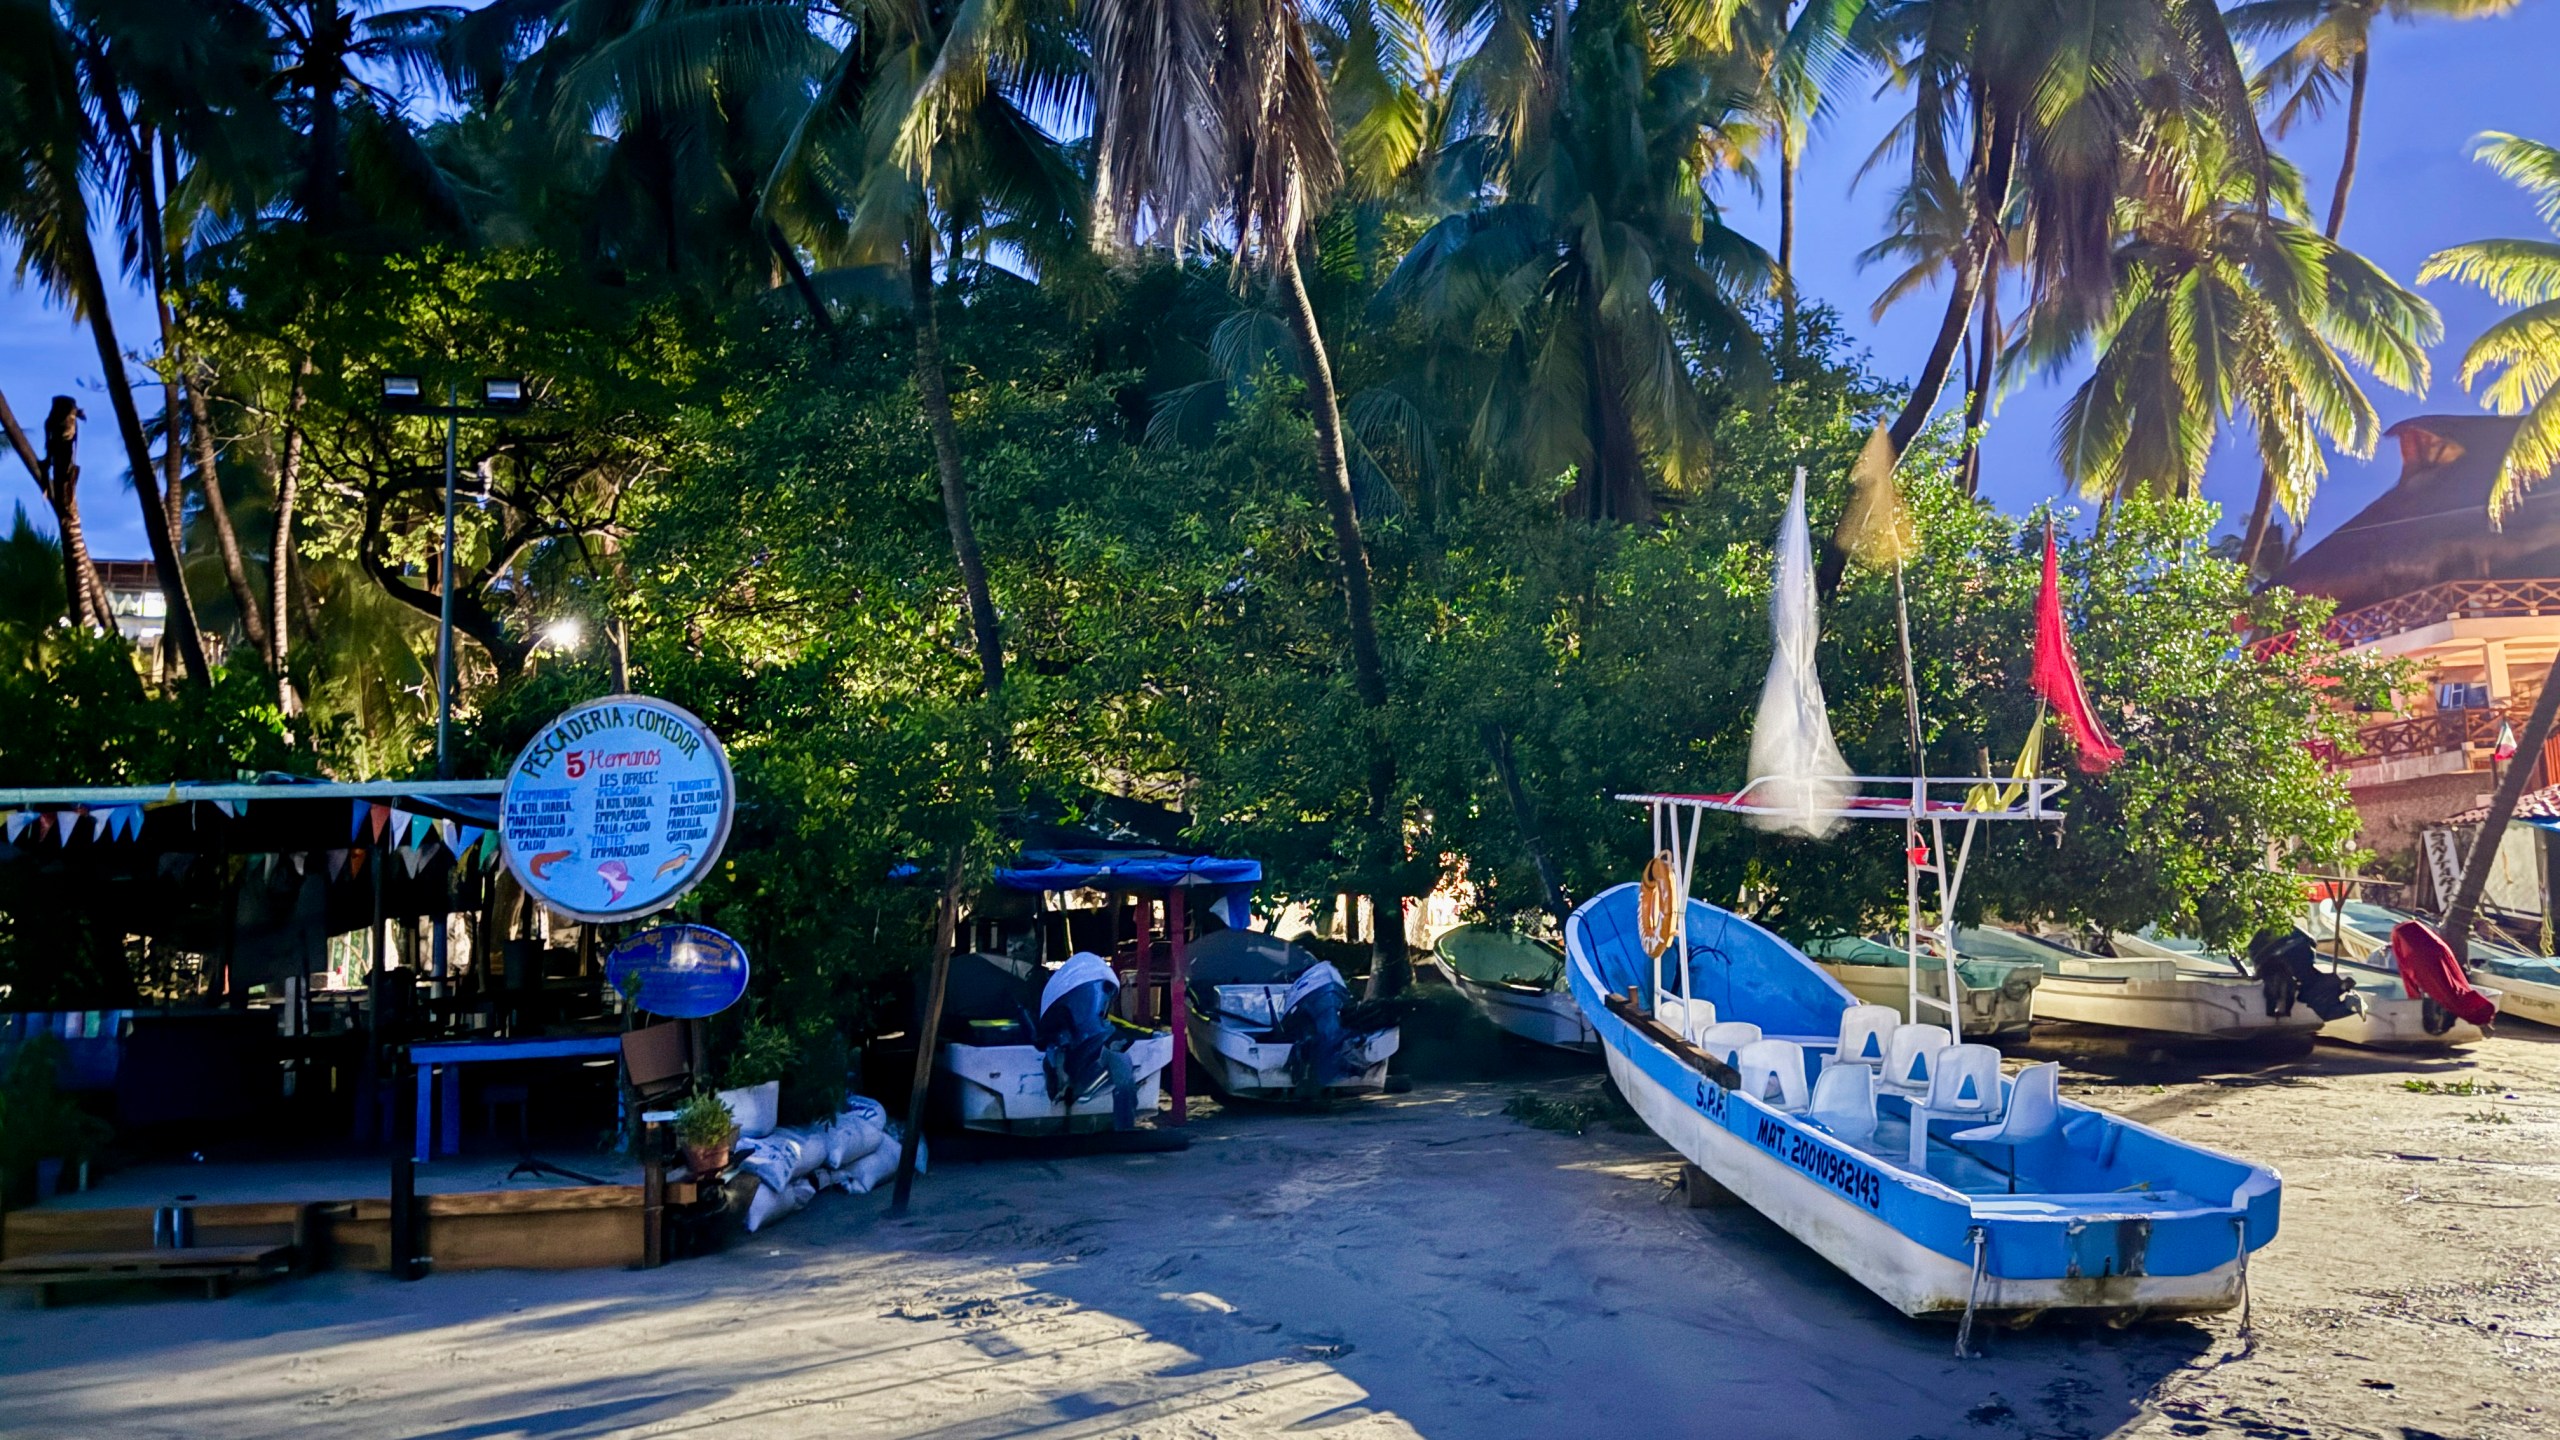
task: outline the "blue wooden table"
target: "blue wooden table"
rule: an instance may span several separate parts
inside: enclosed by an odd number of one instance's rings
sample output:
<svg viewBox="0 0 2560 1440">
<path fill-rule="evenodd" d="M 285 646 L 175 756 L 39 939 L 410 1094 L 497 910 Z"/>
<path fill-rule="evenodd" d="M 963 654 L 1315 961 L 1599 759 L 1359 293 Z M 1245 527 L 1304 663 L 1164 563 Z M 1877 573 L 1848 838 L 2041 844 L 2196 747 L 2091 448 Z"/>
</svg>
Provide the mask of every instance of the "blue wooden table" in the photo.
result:
<svg viewBox="0 0 2560 1440">
<path fill-rule="evenodd" d="M 410 1054 L 415 1071 L 416 1139 L 414 1157 L 419 1163 L 427 1162 L 438 1149 L 450 1155 L 460 1149 L 460 1066 L 475 1063 L 618 1056 L 620 1035 L 583 1035 L 577 1036 L 425 1042 L 411 1045 Z M 444 1093 L 441 1137 L 433 1126 L 436 1079 L 440 1071 Z"/>
</svg>

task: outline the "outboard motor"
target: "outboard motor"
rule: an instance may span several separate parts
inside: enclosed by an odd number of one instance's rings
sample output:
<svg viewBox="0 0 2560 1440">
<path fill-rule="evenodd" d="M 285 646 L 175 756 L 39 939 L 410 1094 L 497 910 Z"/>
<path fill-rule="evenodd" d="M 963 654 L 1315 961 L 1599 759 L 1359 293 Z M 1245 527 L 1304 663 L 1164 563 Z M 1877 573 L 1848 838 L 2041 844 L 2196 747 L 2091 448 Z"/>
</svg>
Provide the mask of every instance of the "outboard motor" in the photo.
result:
<svg viewBox="0 0 2560 1440">
<path fill-rule="evenodd" d="M 1330 962 L 1318 961 L 1295 978 L 1286 994 L 1279 1029 L 1292 1046 L 1290 1066 L 1296 1085 L 1304 1094 L 1315 1095 L 1347 1078 L 1353 1070 L 1348 1054 L 1352 1038 L 1343 1025 L 1342 1013 L 1350 992 L 1346 981 Z"/>
<path fill-rule="evenodd" d="M 1108 1073 L 1113 1084 L 1114 1129 L 1132 1129 L 1135 1118 L 1135 1076 L 1124 1049 L 1112 1046 L 1112 1008 L 1120 988 L 1117 973 L 1099 955 L 1079 951 L 1049 977 L 1041 995 L 1037 1030 L 1048 1094 L 1053 1101 L 1068 1102 L 1086 1092 L 1098 1076 Z"/>
<path fill-rule="evenodd" d="M 2297 928 L 2280 937 L 2264 931 L 2251 941 L 2249 957 L 2266 994 L 2269 1015 L 2286 1016 L 2298 1000 L 2322 1020 L 2336 1020 L 2362 1011 L 2352 979 L 2319 969 L 2312 940 Z"/>
</svg>

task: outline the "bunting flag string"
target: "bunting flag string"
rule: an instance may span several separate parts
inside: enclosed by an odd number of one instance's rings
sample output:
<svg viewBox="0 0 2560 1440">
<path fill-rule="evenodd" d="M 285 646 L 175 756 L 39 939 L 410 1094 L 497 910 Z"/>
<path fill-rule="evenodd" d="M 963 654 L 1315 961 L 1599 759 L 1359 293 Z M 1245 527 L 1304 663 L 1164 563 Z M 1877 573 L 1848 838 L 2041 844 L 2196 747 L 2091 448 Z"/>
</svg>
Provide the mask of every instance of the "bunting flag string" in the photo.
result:
<svg viewBox="0 0 2560 1440">
<path fill-rule="evenodd" d="M 35 812 L 14 810 L 5 813 L 6 840 L 14 842 L 26 830 L 34 826 L 37 819 Z"/>
<path fill-rule="evenodd" d="M 488 832 L 484 828 L 465 825 L 458 825 L 453 833 L 448 835 L 448 843 L 458 857 L 467 858 L 480 848 Z"/>
<path fill-rule="evenodd" d="M 348 852 L 349 876 L 361 876 L 370 852 L 364 849 L 356 849 Z"/>
<path fill-rule="evenodd" d="M 85 812 L 77 810 L 62 810 L 53 813 L 53 829 L 56 842 L 67 848 L 77 837 L 77 831 L 81 822 L 85 817 Z"/>
<path fill-rule="evenodd" d="M 370 805 L 362 799 L 350 799 L 350 823 L 349 838 L 354 839 L 361 839 L 364 834 L 370 814 Z"/>
<path fill-rule="evenodd" d="M 384 838 L 385 830 L 393 813 L 392 809 L 388 804 L 376 802 L 368 805 L 368 815 L 374 840 L 378 843 Z"/>
<path fill-rule="evenodd" d="M 332 881 L 338 879 L 346 869 L 350 851 L 343 849 L 333 849 L 326 852 L 327 873 Z"/>
</svg>

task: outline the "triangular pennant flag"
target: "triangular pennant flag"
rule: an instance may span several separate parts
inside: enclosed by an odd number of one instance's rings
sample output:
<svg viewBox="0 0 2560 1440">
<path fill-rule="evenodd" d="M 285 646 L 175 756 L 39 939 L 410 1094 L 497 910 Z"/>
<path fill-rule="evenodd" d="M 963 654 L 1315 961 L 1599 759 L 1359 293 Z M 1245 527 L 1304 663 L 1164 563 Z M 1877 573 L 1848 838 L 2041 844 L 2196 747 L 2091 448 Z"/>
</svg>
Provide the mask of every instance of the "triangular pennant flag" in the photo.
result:
<svg viewBox="0 0 2560 1440">
<path fill-rule="evenodd" d="M 344 872 L 350 853 L 343 849 L 333 849 L 326 852 L 327 871 L 330 878 L 335 881 Z"/>
<path fill-rule="evenodd" d="M 2064 622 L 2059 593 L 2058 554 L 2052 529 L 2048 524 L 2041 583 L 2037 599 L 2032 679 L 2033 689 L 2052 706 L 2063 732 L 2078 750 L 2078 766 L 2087 774 L 2101 774 L 2125 755 L 2100 724 L 2088 700 Z"/>
<path fill-rule="evenodd" d="M 309 857 L 307 852 L 295 852 L 290 855 L 289 860 L 294 873 L 299 876 L 307 873 L 307 866 Z"/>
<path fill-rule="evenodd" d="M 418 874 L 426 859 L 425 851 L 420 847 L 414 845 L 401 847 L 398 852 L 409 876 L 413 878 Z"/>
<path fill-rule="evenodd" d="M 382 803 L 374 803 L 367 806 L 373 838 L 378 842 L 384 838 L 385 828 L 394 812 L 389 805 Z"/>
<path fill-rule="evenodd" d="M 8 811 L 5 816 L 5 838 L 9 841 L 15 841 L 23 831 L 33 826 L 36 818 L 33 812 L 21 811 Z"/>
<path fill-rule="evenodd" d="M 443 819 L 436 822 L 436 828 L 438 835 L 449 852 L 458 854 L 460 848 L 456 843 L 457 823 L 450 819 Z"/>
<path fill-rule="evenodd" d="M 371 852 L 361 849 L 351 851 L 348 855 L 349 871 L 350 875 L 362 875 L 368 856 Z"/>
<path fill-rule="evenodd" d="M 411 815 L 407 817 L 407 843 L 412 847 L 422 846 L 432 829 L 432 822 L 428 817 Z"/>
<path fill-rule="evenodd" d="M 350 802 L 350 838 L 354 839 L 363 837 L 371 807 L 366 801 L 353 798 Z"/>
<path fill-rule="evenodd" d="M 498 862 L 502 852 L 500 837 L 493 831 L 486 835 L 481 845 L 484 863 L 494 866 Z"/>
<path fill-rule="evenodd" d="M 54 838 L 65 847 L 69 846 L 76 837 L 77 828 L 84 817 L 83 813 L 75 810 L 56 811 L 53 816 Z"/>
<path fill-rule="evenodd" d="M 448 835 L 448 843 L 452 845 L 457 856 L 467 858 L 472 852 L 480 847 L 486 835 L 485 828 L 465 825 L 459 825 L 454 833 Z"/>
<path fill-rule="evenodd" d="M 124 839 L 138 839 L 144 824 L 144 807 L 138 803 L 122 807 L 121 816 L 123 823 Z"/>
</svg>

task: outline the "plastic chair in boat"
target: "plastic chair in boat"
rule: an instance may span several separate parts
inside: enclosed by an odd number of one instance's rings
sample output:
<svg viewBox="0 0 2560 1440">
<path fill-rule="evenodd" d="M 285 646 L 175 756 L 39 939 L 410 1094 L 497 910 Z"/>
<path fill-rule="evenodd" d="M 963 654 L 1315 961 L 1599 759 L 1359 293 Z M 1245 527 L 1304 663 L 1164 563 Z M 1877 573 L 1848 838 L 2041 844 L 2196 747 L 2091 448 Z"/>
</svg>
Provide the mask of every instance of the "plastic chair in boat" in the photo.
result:
<svg viewBox="0 0 2560 1440">
<path fill-rule="evenodd" d="M 1699 1032 L 1693 1041 L 1700 1050 L 1729 1066 L 1739 1068 L 1739 1055 L 1744 1048 L 1763 1039 L 1761 1029 L 1755 1022 L 1718 1022 Z"/>
<path fill-rule="evenodd" d="M 1892 1038 L 1901 1021 L 1899 1013 L 1891 1007 L 1869 1004 L 1853 1004 L 1842 1010 L 1838 1039 L 1833 1055 L 1833 1064 L 1860 1066 L 1872 1071 L 1885 1065 L 1889 1056 Z"/>
<path fill-rule="evenodd" d="M 1928 1125 L 1931 1120 L 1991 1121 L 2003 1113 L 1999 1052 L 1992 1046 L 1973 1044 L 1946 1046 L 1934 1059 L 1929 1089 L 1925 1101 L 1914 1105 L 1911 1124 L 1909 1157 L 1914 1170 L 1925 1168 Z"/>
<path fill-rule="evenodd" d="M 1700 1035 L 1717 1023 L 1715 1007 L 1712 1002 L 1701 997 L 1683 998 L 1677 995 L 1665 993 L 1659 1000 L 1655 1015 L 1676 1033 L 1693 1044 L 1698 1044 Z"/>
<path fill-rule="evenodd" d="M 1786 1039 L 1757 1039 L 1741 1047 L 1734 1065 L 1740 1076 L 1739 1091 L 1789 1114 L 1804 1114 L 1808 1105 L 1805 1057 L 1801 1045 Z"/>
<path fill-rule="evenodd" d="M 1879 1080 L 1885 1088 L 1915 1097 L 1926 1095 L 1930 1087 L 1937 1054 L 1953 1045 L 1954 1039 L 1946 1027 L 1932 1024 L 1900 1023 L 1892 1031 L 1887 1044 L 1887 1058 Z"/>
<path fill-rule="evenodd" d="M 2059 1127 L 2059 1063 L 2049 1062 L 2028 1067 L 2011 1080 L 2006 1109 L 1997 1123 L 1954 1132 L 1950 1138 L 1958 1142 L 1999 1144 L 2008 1148 L 2010 1164 L 2006 1172 L 2010 1193 L 2016 1190 L 2016 1146 L 2052 1135 Z"/>
<path fill-rule="evenodd" d="M 1852 1063 L 1827 1065 L 1813 1087 L 1808 1116 L 1834 1136 L 1852 1143 L 1862 1143 L 1871 1138 L 1877 1126 L 1874 1067 Z"/>
</svg>

